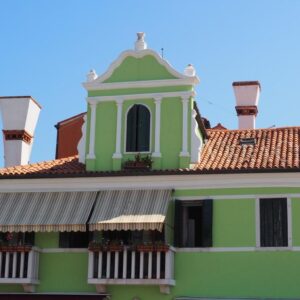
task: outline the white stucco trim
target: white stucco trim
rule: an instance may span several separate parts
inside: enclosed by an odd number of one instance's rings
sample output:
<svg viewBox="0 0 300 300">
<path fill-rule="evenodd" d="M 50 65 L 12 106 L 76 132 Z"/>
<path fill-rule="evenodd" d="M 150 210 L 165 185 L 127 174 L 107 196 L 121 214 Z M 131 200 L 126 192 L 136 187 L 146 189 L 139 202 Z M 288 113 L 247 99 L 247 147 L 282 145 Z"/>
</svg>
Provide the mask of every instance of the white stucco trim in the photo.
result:
<svg viewBox="0 0 300 300">
<path fill-rule="evenodd" d="M 189 97 L 183 96 L 182 99 L 182 114 L 183 112 L 182 119 L 182 150 L 180 154 L 180 156 L 185 157 L 190 156 L 189 152 L 188 151 L 188 111 Z"/>
<path fill-rule="evenodd" d="M 88 159 L 95 159 L 95 140 L 96 122 L 96 113 L 97 103 L 90 103 L 91 111 L 90 128 L 89 147 L 89 152 L 87 156 Z"/>
<path fill-rule="evenodd" d="M 154 99 L 155 105 L 155 135 L 154 148 L 155 146 L 154 153 L 151 155 L 154 157 L 161 157 L 160 148 L 160 121 L 161 103 L 162 98 L 163 97 L 159 96 Z"/>
<path fill-rule="evenodd" d="M 153 88 L 166 87 L 195 85 L 199 83 L 198 79 L 184 78 L 186 79 L 167 79 L 159 80 L 137 81 L 124 82 L 108 83 L 100 83 L 96 85 L 91 85 L 91 83 L 89 82 L 83 83 L 83 86 L 89 91 L 109 90 L 124 89 L 149 88 Z"/>
<path fill-rule="evenodd" d="M 112 89 L 111 85 L 107 88 L 108 83 L 103 84 L 104 81 L 108 79 L 127 57 L 141 58 L 145 56 L 150 55 L 154 57 L 158 62 L 160 64 L 166 68 L 168 72 L 178 79 L 183 79 L 186 83 L 184 84 L 189 84 L 193 85 L 199 83 L 199 80 L 197 76 L 193 76 L 189 77 L 176 71 L 170 64 L 154 51 L 149 49 L 138 51 L 128 50 L 121 53 L 117 59 L 113 62 L 111 64 L 106 72 L 93 81 L 89 82 L 84 82 L 83 85 L 88 91 L 93 90 L 99 90 L 103 89 Z M 119 87 L 115 84 L 115 88 L 119 88 L 128 87 L 127 83 L 123 83 L 123 87 Z M 175 84 L 178 85 L 178 82 Z M 154 82 L 156 81 L 151 81 Z"/>
<path fill-rule="evenodd" d="M 125 114 L 124 135 L 124 154 L 136 154 L 138 153 L 149 154 L 151 153 L 152 145 L 152 118 L 153 118 L 151 110 L 149 106 L 143 103 L 134 103 L 128 107 Z M 127 119 L 128 113 L 133 106 L 137 104 L 140 105 L 142 105 L 147 108 L 150 114 L 150 133 L 149 150 L 147 151 L 128 152 L 126 152 L 127 132 Z"/>
<path fill-rule="evenodd" d="M 181 92 L 174 92 L 156 93 L 132 94 L 113 96 L 101 96 L 87 97 L 86 99 L 88 103 L 93 104 L 91 103 L 96 103 L 116 100 L 116 98 L 121 98 L 124 100 L 133 100 L 150 99 L 154 99 L 158 97 L 165 98 L 177 98 L 179 97 L 184 98 L 189 97 L 193 97 L 197 94 L 193 91 L 185 91 Z"/>
<path fill-rule="evenodd" d="M 122 158 L 121 149 L 121 142 L 122 124 L 122 114 L 123 98 L 119 97 L 118 97 L 116 101 L 117 109 L 117 119 L 116 138 L 116 144 L 115 153 L 114 153 L 112 158 L 116 158 L 118 159 Z"/>
<path fill-rule="evenodd" d="M 281 187 L 299 187 L 300 177 L 300 173 L 246 173 L 244 174 L 218 174 L 170 175 L 133 176 L 118 176 L 61 178 L 13 179 L 0 179 L 0 192 L 44 191 L 96 191 L 100 189 L 134 189 L 138 188 L 153 189 L 163 189 L 167 188 L 183 190 L 188 189 L 198 189 L 245 188 L 272 187 L 276 188 Z M 300 197 L 299 193 L 291 194 L 290 197 Z M 281 194 L 283 198 L 287 195 Z"/>
</svg>

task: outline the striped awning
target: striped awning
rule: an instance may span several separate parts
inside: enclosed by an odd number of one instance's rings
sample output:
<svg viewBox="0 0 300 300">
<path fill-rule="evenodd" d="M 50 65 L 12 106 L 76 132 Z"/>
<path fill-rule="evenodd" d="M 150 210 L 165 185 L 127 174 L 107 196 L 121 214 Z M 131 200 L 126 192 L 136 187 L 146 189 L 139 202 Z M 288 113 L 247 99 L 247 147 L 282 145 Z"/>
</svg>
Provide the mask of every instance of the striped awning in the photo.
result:
<svg viewBox="0 0 300 300">
<path fill-rule="evenodd" d="M 96 198 L 97 192 L 31 192 L 25 193 L 0 193 L 0 232 L 19 232 L 32 231 L 37 232 L 70 231 L 86 231 L 86 224 Z"/>
<path fill-rule="evenodd" d="M 171 198 L 171 190 L 116 190 L 114 191 L 100 191 L 98 195 L 93 213 L 89 222 L 90 226 L 90 230 L 156 230 L 162 231 L 168 207 L 169 201 Z"/>
</svg>

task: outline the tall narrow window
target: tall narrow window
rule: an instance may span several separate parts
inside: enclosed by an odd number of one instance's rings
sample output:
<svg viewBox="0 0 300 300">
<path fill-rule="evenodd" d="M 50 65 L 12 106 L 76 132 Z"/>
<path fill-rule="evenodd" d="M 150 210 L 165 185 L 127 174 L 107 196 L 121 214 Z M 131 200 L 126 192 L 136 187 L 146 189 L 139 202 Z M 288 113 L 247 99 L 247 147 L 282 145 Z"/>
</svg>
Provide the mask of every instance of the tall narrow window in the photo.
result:
<svg viewBox="0 0 300 300">
<path fill-rule="evenodd" d="M 288 246 L 288 232 L 287 209 L 287 198 L 276 198 L 274 199 L 260 199 L 260 243 L 261 247 L 284 247 Z"/>
<path fill-rule="evenodd" d="M 133 105 L 128 112 L 127 117 L 127 121 L 126 144 L 126 152 L 146 152 L 150 151 L 150 113 L 148 109 L 143 105 Z"/>
<path fill-rule="evenodd" d="M 175 203 L 175 230 L 175 245 L 179 247 L 212 247 L 212 224 L 213 208 L 213 204 L 212 200 L 208 199 L 209 200 L 189 201 L 184 201 L 176 200 Z"/>
</svg>

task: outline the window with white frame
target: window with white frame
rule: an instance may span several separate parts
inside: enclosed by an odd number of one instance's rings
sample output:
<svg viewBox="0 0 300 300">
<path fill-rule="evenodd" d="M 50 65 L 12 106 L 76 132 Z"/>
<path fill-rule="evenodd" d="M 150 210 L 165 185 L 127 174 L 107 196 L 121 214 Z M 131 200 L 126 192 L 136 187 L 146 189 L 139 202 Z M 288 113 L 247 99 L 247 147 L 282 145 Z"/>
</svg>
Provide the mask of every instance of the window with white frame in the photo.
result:
<svg viewBox="0 0 300 300">
<path fill-rule="evenodd" d="M 150 120 L 151 118 L 149 109 L 145 106 L 140 104 L 134 104 L 129 110 L 127 114 L 126 135 L 126 152 L 150 152 Z"/>
<path fill-rule="evenodd" d="M 260 247 L 288 247 L 288 215 L 287 198 L 264 198 L 259 200 L 260 230 Z"/>
</svg>

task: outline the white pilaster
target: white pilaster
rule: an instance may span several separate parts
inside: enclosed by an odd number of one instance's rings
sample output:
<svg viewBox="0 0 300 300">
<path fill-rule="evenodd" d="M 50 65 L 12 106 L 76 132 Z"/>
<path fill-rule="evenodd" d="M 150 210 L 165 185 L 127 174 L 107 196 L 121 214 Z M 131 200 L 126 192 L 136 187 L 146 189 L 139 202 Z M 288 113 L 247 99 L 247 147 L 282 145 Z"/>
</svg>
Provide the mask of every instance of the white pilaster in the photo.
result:
<svg viewBox="0 0 300 300">
<path fill-rule="evenodd" d="M 94 103 L 90 103 L 91 113 L 90 129 L 89 146 L 89 152 L 87 156 L 88 159 L 95 159 L 95 137 L 96 119 L 96 109 L 97 105 Z"/>
<path fill-rule="evenodd" d="M 182 133 L 182 150 L 180 154 L 180 156 L 188 156 L 190 155 L 188 151 L 188 111 L 189 97 L 182 97 L 183 112 L 183 116 Z"/>
<path fill-rule="evenodd" d="M 116 147 L 114 155 L 113 153 L 113 158 L 122 158 L 121 149 L 121 139 L 122 121 L 122 112 L 123 100 L 122 98 L 118 98 L 116 101 L 117 109 L 117 120 L 116 139 Z"/>
<path fill-rule="evenodd" d="M 154 157 L 161 157 L 160 146 L 160 129 L 161 111 L 161 103 L 162 97 L 156 97 L 155 100 L 155 152 L 151 155 Z"/>
</svg>

